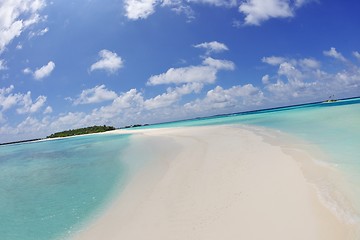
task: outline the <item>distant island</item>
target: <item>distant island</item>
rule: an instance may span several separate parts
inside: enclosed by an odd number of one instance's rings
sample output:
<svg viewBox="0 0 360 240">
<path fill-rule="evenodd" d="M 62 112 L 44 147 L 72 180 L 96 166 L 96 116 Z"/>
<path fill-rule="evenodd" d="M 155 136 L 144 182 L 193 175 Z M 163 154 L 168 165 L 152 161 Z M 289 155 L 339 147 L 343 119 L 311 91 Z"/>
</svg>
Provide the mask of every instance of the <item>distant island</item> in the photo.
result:
<svg viewBox="0 0 360 240">
<path fill-rule="evenodd" d="M 104 132 L 108 131 L 115 130 L 115 128 L 116 127 L 103 125 L 104 126 L 94 126 L 83 128 L 73 129 L 60 132 L 54 133 L 46 137 L 47 138 L 51 138 L 66 137 L 70 136 L 83 135 L 87 134 Z"/>
<path fill-rule="evenodd" d="M 128 125 L 122 128 L 126 128 L 124 129 L 129 128 L 134 128 L 138 127 L 149 126 L 149 124 L 136 124 L 132 125 Z"/>
</svg>

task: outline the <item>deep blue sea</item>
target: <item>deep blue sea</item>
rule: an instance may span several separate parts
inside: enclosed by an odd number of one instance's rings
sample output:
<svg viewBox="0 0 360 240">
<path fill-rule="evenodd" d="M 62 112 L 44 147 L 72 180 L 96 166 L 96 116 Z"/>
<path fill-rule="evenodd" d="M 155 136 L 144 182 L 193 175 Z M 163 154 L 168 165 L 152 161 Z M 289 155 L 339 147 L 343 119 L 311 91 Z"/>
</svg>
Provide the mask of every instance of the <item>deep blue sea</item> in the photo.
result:
<svg viewBox="0 0 360 240">
<path fill-rule="evenodd" d="M 0 239 L 8 240 L 35 240 L 65 238 L 70 235 L 98 213 L 106 204 L 126 183 L 130 175 L 129 159 L 127 159 L 126 150 L 131 143 L 131 135 L 102 134 L 69 138 L 57 140 L 0 146 L 0 220 Z M 360 201 L 360 98 L 356 98 L 332 103 L 320 103 L 235 114 L 153 125 L 144 128 L 157 128 L 168 127 L 237 124 L 251 126 L 270 128 L 296 137 L 322 150 L 326 157 L 318 160 L 337 168 L 343 175 L 348 187 L 350 196 L 354 209 L 347 209 L 348 202 L 336 201 L 339 199 L 326 199 L 334 209 L 344 218 L 348 218 L 352 221 L 359 221 Z M 325 189 L 324 196 L 334 190 Z M 327 181 L 324 187 L 328 187 Z"/>
</svg>

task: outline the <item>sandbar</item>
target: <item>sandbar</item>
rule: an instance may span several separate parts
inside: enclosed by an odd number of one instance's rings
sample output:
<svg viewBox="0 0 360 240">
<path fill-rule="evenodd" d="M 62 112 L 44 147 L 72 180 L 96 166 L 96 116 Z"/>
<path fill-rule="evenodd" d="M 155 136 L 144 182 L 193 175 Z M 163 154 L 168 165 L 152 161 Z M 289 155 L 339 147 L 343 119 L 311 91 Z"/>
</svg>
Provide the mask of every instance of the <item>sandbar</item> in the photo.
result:
<svg viewBox="0 0 360 240">
<path fill-rule="evenodd" d="M 188 127 L 126 131 L 122 130 L 114 131 L 113 134 L 133 133 L 134 140 L 142 140 L 145 147 L 157 157 L 139 170 L 125 188 L 98 217 L 94 219 L 71 239 L 84 240 L 100 239 L 153 240 L 215 240 L 224 239 L 267 240 L 271 239 L 278 240 L 347 239 L 351 238 L 351 226 L 340 219 L 320 202 L 315 186 L 306 179 L 300 162 L 282 148 L 281 144 L 269 143 L 264 136 L 249 127 L 228 126 L 217 126 Z M 138 147 L 129 151 L 141 151 Z"/>
</svg>

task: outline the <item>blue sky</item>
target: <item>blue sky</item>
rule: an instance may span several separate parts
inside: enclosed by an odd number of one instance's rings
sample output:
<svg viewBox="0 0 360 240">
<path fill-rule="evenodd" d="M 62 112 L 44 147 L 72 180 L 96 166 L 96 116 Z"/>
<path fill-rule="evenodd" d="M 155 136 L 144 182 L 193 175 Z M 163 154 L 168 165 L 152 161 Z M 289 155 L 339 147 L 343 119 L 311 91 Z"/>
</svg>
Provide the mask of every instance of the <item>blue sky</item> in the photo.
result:
<svg viewBox="0 0 360 240">
<path fill-rule="evenodd" d="M 323 100 L 334 94 L 337 98 L 360 96 L 360 4 L 354 0 L 345 1 L 337 0 L 170 0 L 79 0 L 75 1 L 23 0 L 1 0 L 0 11 L 0 142 L 42 137 L 57 131 L 92 125 L 112 125 L 118 127 L 132 124 L 161 122 L 217 114 L 243 111 Z"/>
</svg>

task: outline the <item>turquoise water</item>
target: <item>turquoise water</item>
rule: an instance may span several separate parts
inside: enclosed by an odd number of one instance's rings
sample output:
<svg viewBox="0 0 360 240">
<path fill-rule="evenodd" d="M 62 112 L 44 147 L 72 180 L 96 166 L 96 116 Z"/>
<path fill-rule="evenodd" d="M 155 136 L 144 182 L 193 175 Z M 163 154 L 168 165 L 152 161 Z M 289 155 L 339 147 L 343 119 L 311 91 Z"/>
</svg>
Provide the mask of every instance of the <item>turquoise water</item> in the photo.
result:
<svg viewBox="0 0 360 240">
<path fill-rule="evenodd" d="M 122 153 L 129 144 L 129 136 L 123 135 L 91 135 L 72 138 L 49 141 L 3 146 L 0 147 L 0 239 L 7 240 L 44 240 L 55 239 L 68 236 L 95 214 L 111 196 L 115 189 L 120 189 L 127 179 L 127 166 L 120 157 Z"/>
</svg>

